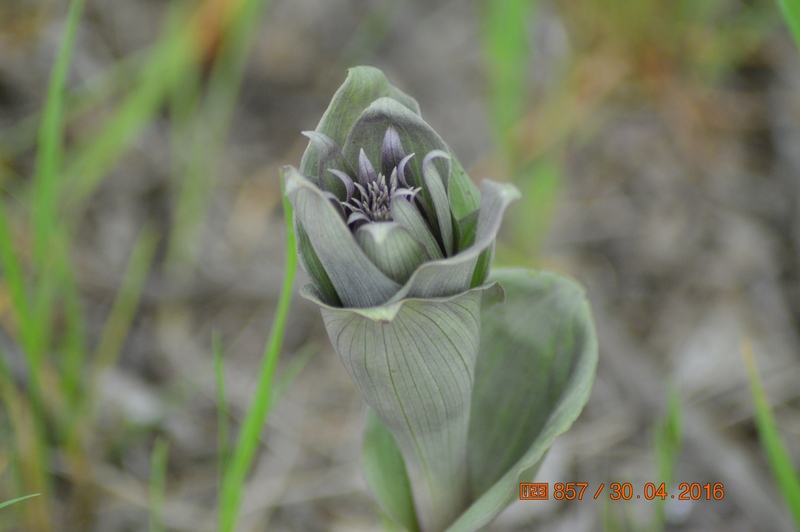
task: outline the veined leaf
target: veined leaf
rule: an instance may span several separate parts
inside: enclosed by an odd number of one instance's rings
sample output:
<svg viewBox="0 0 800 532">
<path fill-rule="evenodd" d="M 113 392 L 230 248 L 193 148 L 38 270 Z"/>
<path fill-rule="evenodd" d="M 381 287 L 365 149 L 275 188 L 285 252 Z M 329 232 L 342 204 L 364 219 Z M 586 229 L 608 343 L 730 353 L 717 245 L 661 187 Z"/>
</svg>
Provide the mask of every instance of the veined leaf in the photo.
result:
<svg viewBox="0 0 800 532">
<path fill-rule="evenodd" d="M 589 396 L 597 365 L 597 340 L 589 307 L 582 289 L 576 283 L 555 274 L 521 269 L 505 269 L 492 272 L 489 279 L 501 283 L 506 293 L 506 302 L 481 313 L 481 341 L 476 363 L 468 439 L 470 479 L 470 506 L 446 529 L 451 532 L 474 531 L 486 525 L 517 497 L 519 483 L 532 481 L 544 456 L 556 437 L 567 430 L 579 415 Z M 388 469 L 382 475 L 372 471 L 367 477 L 383 508 L 395 507 L 399 511 L 388 514 L 400 521 L 408 512 L 402 504 L 409 494 L 399 493 L 389 494 L 394 487 L 381 484 L 389 473 Z M 388 442 L 365 438 L 365 445 L 371 452 L 389 457 L 398 450 Z M 373 426 L 368 430 L 379 433 L 380 429 Z M 373 458 L 372 464 L 382 463 Z"/>
<path fill-rule="evenodd" d="M 480 336 L 480 310 L 484 303 L 501 299 L 503 290 L 496 284 L 491 284 L 448 298 L 426 299 L 408 299 L 376 308 L 360 309 L 339 309 L 322 304 L 312 291 L 305 290 L 304 296 L 320 304 L 327 332 L 336 350 L 367 403 L 391 432 L 404 458 L 421 527 L 425 530 L 441 530 L 461 514 L 470 501 L 467 471 L 467 437 L 474 368 Z"/>
</svg>

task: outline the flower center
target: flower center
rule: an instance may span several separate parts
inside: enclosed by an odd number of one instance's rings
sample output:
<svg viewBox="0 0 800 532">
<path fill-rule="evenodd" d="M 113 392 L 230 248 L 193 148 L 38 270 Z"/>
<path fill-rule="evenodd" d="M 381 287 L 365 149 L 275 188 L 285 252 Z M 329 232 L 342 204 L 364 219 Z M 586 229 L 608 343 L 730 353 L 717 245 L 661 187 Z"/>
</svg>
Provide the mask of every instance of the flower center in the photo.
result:
<svg viewBox="0 0 800 532">
<path fill-rule="evenodd" d="M 355 195 L 347 202 L 343 202 L 343 206 L 351 210 L 353 214 L 361 214 L 364 218 L 357 215 L 353 221 L 362 220 L 370 222 L 385 221 L 391 221 L 392 219 L 390 207 L 392 198 L 397 189 L 397 182 L 388 187 L 385 176 L 379 174 L 376 180 L 368 183 L 364 187 L 358 183 L 354 183 L 360 194 L 360 198 L 356 198 Z"/>
</svg>

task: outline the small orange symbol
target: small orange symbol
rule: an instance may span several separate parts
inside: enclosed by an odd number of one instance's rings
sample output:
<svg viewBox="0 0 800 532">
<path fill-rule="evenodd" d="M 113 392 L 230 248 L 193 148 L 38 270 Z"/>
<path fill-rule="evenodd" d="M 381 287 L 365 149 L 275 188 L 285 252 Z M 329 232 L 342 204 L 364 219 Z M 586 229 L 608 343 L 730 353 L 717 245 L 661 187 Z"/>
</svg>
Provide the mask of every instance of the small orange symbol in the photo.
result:
<svg viewBox="0 0 800 532">
<path fill-rule="evenodd" d="M 548 483 L 520 483 L 520 500 L 548 500 Z"/>
</svg>

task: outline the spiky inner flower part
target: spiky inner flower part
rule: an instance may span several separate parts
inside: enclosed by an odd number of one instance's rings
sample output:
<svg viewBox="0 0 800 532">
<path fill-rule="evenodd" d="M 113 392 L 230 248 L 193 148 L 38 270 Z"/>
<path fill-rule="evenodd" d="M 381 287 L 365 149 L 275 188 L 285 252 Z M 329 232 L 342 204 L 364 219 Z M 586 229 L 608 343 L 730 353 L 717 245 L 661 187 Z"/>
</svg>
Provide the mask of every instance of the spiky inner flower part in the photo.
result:
<svg viewBox="0 0 800 532">
<path fill-rule="evenodd" d="M 406 174 L 407 163 L 415 154 L 405 155 L 398 133 L 393 127 L 389 126 L 385 133 L 381 149 L 379 172 L 374 167 L 362 148 L 359 153 L 356 172 L 347 165 L 339 149 L 331 139 L 317 132 L 305 132 L 324 157 L 320 161 L 321 167 L 326 169 L 318 175 L 318 184 L 326 196 L 340 207 L 350 229 L 354 231 L 364 223 L 392 221 L 392 200 L 397 197 L 403 197 L 413 203 L 416 195 L 422 188 L 413 186 L 420 179 Z M 330 161 L 337 164 L 328 165 Z"/>
<path fill-rule="evenodd" d="M 347 208 L 354 214 L 358 213 L 365 217 L 356 216 L 354 221 L 363 220 L 370 222 L 388 221 L 392 220 L 391 212 L 390 208 L 391 204 L 391 200 L 398 188 L 396 179 L 391 181 L 391 185 L 387 186 L 385 176 L 380 173 L 375 181 L 367 183 L 366 188 L 357 183 L 353 183 L 360 194 L 360 198 L 356 198 L 355 195 L 347 202 L 342 202 L 343 206 Z"/>
<path fill-rule="evenodd" d="M 411 202 L 420 188 L 409 186 L 405 176 L 406 165 L 413 155 L 406 156 L 402 155 L 402 146 L 395 151 L 400 158 L 396 165 L 387 164 L 388 155 L 384 156 L 382 167 L 386 172 L 390 171 L 391 175 L 388 180 L 385 174 L 376 172 L 362 149 L 359 158 L 358 180 L 354 181 L 345 173 L 335 169 L 327 170 L 337 177 L 345 187 L 346 197 L 340 203 L 344 209 L 350 213 L 345 222 L 354 230 L 364 223 L 392 221 L 391 204 L 394 197 L 405 197 Z M 391 131 L 386 137 L 391 137 Z"/>
</svg>

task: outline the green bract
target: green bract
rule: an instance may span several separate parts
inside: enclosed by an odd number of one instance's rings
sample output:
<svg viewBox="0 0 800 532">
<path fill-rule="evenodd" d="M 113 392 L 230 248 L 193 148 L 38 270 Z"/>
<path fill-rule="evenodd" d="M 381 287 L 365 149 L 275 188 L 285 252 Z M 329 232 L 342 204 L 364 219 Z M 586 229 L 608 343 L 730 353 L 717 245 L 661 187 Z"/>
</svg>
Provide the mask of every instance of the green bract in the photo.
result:
<svg viewBox="0 0 800 532">
<path fill-rule="evenodd" d="M 315 131 L 306 133 L 310 140 L 299 170 L 287 166 L 283 171 L 287 194 L 292 204 L 301 264 L 313 282 L 302 293 L 320 306 L 329 338 L 369 406 L 364 445 L 364 469 L 377 500 L 387 514 L 409 530 L 473 530 L 489 522 L 514 498 L 519 482 L 530 480 L 555 436 L 567 429 L 587 401 L 596 363 L 597 349 L 590 312 L 581 289 L 560 276 L 521 270 L 498 270 L 488 278 L 496 236 L 505 210 L 520 194 L 513 185 L 484 181 L 479 192 L 440 136 L 421 118 L 417 102 L 389 84 L 382 72 L 369 66 L 351 69 Z"/>
<path fill-rule="evenodd" d="M 286 191 L 294 207 L 300 259 L 322 301 L 335 306 L 366 308 L 409 297 L 440 297 L 458 294 L 482 284 L 488 272 L 494 241 L 506 206 L 520 195 L 513 185 L 485 182 L 481 195 L 439 136 L 420 116 L 416 102 L 390 85 L 379 70 L 367 67 L 352 68 L 344 85 L 338 90 L 315 132 L 306 132 L 311 141 L 298 170 L 285 168 Z"/>
</svg>

